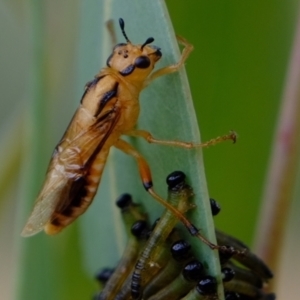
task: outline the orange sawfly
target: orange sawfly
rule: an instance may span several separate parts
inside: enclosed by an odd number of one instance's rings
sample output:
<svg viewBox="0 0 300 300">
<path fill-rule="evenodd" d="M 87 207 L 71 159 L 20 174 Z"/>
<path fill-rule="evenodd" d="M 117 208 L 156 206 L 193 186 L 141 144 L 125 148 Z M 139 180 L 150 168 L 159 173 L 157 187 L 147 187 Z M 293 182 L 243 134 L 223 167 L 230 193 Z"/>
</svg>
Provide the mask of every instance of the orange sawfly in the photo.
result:
<svg viewBox="0 0 300 300">
<path fill-rule="evenodd" d="M 142 155 L 127 142 L 121 139 L 122 135 L 141 137 L 150 143 L 154 143 L 187 148 L 203 147 L 215 144 L 221 141 L 230 139 L 235 141 L 236 136 L 233 132 L 225 136 L 219 137 L 202 144 L 198 144 L 175 141 L 164 141 L 156 139 L 147 131 L 135 129 L 140 110 L 139 99 L 139 93 L 158 77 L 176 72 L 182 67 L 193 48 L 184 38 L 178 36 L 178 42 L 184 46 L 180 59 L 176 64 L 164 67 L 153 72 L 154 66 L 162 55 L 160 48 L 151 44 L 155 40 L 150 36 L 143 44 L 133 45 L 125 33 L 123 19 L 119 19 L 121 30 L 126 42 L 116 45 L 107 60 L 107 66 L 100 71 L 93 80 L 87 83 L 79 107 L 75 113 L 64 135 L 54 151 L 49 166 L 44 184 L 39 194 L 32 212 L 22 232 L 22 236 L 31 236 L 44 229 L 47 234 L 56 234 L 86 211 L 96 194 L 110 149 L 113 146 L 132 156 L 136 159 L 143 184 L 146 190 L 159 202 L 172 212 L 187 228 L 191 234 L 196 236 L 214 249 L 219 247 L 212 244 L 203 237 L 195 226 L 181 213 L 157 194 L 153 189 L 150 167 Z"/>
</svg>

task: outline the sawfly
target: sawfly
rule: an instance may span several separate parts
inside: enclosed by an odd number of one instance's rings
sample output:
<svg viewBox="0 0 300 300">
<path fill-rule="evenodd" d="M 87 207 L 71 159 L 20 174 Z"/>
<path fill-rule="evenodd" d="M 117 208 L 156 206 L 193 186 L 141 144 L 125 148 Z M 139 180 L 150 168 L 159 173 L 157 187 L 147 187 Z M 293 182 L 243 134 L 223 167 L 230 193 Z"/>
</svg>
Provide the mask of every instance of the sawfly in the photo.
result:
<svg viewBox="0 0 300 300">
<path fill-rule="evenodd" d="M 30 216 L 22 232 L 22 237 L 31 236 L 43 230 L 48 234 L 52 235 L 58 233 L 86 211 L 96 194 L 110 149 L 113 146 L 136 159 L 143 184 L 146 190 L 159 202 L 173 213 L 187 228 L 191 234 L 196 236 L 214 249 L 219 247 L 212 244 L 203 237 L 195 226 L 190 223 L 184 215 L 158 195 L 153 189 L 150 167 L 142 155 L 127 142 L 121 139 L 122 135 L 141 137 L 150 143 L 154 143 L 189 148 L 209 146 L 228 139 L 235 141 L 236 136 L 233 132 L 225 136 L 219 137 L 202 144 L 196 144 L 177 141 L 164 141 L 156 139 L 147 131 L 134 129 L 140 112 L 139 93 L 158 77 L 178 71 L 183 65 L 193 48 L 185 39 L 178 37 L 178 42 L 184 46 L 180 59 L 176 64 L 164 67 L 152 72 L 162 55 L 160 48 L 150 44 L 155 40 L 150 36 L 143 44 L 133 45 L 125 33 L 125 25 L 124 20 L 119 18 L 120 29 L 127 43 L 116 44 L 107 60 L 107 64 L 93 80 L 87 83 L 79 107 L 75 113 L 64 135 L 54 151 L 47 172 L 46 179 Z"/>
</svg>

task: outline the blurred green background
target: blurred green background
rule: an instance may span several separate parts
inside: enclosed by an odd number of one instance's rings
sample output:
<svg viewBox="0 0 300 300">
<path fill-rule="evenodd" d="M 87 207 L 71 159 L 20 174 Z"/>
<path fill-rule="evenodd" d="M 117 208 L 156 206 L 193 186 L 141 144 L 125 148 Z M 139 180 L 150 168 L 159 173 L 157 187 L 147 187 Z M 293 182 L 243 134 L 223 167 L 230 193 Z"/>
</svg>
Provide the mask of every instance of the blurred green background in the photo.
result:
<svg viewBox="0 0 300 300">
<path fill-rule="evenodd" d="M 253 239 L 272 143 L 273 136 L 291 49 L 299 4 L 297 0 L 275 1 L 221 1 L 175 1 L 166 1 L 176 33 L 183 36 L 194 45 L 195 49 L 186 65 L 203 142 L 234 129 L 239 135 L 238 143 L 231 147 L 220 145 L 204 150 L 205 167 L 210 196 L 218 200 L 222 206 L 222 212 L 216 219 L 216 226 L 251 245 Z M 6 299 L 14 299 L 11 292 L 18 293 L 15 288 L 20 265 L 14 264 L 22 257 L 12 236 L 18 234 L 24 220 L 23 213 L 18 210 L 24 190 L 25 178 L 30 170 L 39 169 L 35 185 L 40 186 L 53 148 L 59 139 L 77 106 L 83 85 L 97 73 L 100 66 L 92 63 L 102 55 L 98 51 L 99 43 L 86 36 L 85 42 L 91 46 L 90 56 L 85 60 L 92 66 L 89 74 L 76 75 L 76 67 L 83 62 L 78 61 L 81 47 L 78 43 L 78 34 L 93 19 L 105 17 L 105 11 L 92 10 L 101 2 L 89 1 L 85 3 L 78 1 L 1 1 L 0 3 L 0 73 L 1 79 L 0 142 L 2 171 L 0 177 L 0 220 L 1 256 L 1 289 L 7 293 Z M 70 262 L 66 260 L 65 276 L 77 274 L 72 281 L 77 290 L 69 293 L 70 299 L 83 299 L 77 295 L 88 295 L 94 288 L 89 276 L 81 274 L 83 270 L 67 269 L 68 263 L 75 263 L 79 253 L 79 245 L 68 246 L 69 241 L 76 241 L 76 228 L 68 241 L 63 241 L 64 236 L 57 238 L 61 240 L 60 247 L 70 247 Z M 48 95 L 36 105 L 45 105 L 47 114 L 36 116 L 40 125 L 47 132 L 46 136 L 38 136 L 39 128 L 26 127 L 26 119 L 32 117 L 32 101 L 29 97 L 32 93 L 44 95 L 45 89 Z M 31 76 L 40 60 L 45 64 L 43 70 L 50 79 L 46 83 L 32 82 Z M 54 262 L 47 262 L 47 248 L 40 249 L 38 242 L 36 250 L 45 253 L 40 262 L 45 268 L 45 278 L 30 278 L 29 284 L 38 284 L 39 279 L 47 285 L 47 269 Z M 44 48 L 42 57 L 36 55 L 33 36 L 43 39 L 37 44 Z M 81 8 L 91 5 L 90 18 L 82 20 Z M 35 136 L 40 148 L 32 147 L 31 140 L 23 140 L 28 135 Z M 38 190 L 28 188 L 31 194 L 25 196 L 34 198 Z M 51 299 L 61 299 L 58 286 L 57 294 Z M 26 271 L 31 270 L 25 261 Z M 79 293 L 78 286 L 83 286 L 83 290 Z M 40 24 L 36 29 L 32 24 Z M 155 32 L 148 32 L 155 37 Z M 142 15 L 136 17 L 143 20 Z M 34 85 L 36 90 L 31 92 Z"/>
<path fill-rule="evenodd" d="M 223 213 L 215 220 L 218 226 L 250 243 L 253 238 L 253 224 L 255 224 L 259 203 L 261 199 L 268 160 L 270 154 L 275 125 L 285 77 L 295 23 L 296 1 L 213 1 L 214 4 L 199 0 L 197 6 L 178 1 L 174 6 L 168 1 L 170 12 L 176 32 L 184 36 L 195 45 L 195 50 L 186 65 L 203 141 L 232 129 L 240 135 L 237 145 L 222 151 L 219 146 L 204 150 L 206 172 L 210 195 L 223 203 Z"/>
</svg>

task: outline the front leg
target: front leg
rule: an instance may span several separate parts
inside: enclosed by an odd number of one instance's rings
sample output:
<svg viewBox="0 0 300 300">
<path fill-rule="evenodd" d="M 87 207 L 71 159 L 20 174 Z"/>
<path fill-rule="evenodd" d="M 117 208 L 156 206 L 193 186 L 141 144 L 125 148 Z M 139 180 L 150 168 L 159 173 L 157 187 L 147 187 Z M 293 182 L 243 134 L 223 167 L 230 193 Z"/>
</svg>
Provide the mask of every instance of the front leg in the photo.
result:
<svg viewBox="0 0 300 300">
<path fill-rule="evenodd" d="M 154 138 L 150 132 L 143 130 L 131 130 L 130 132 L 126 133 L 127 135 L 136 137 L 140 137 L 144 138 L 147 142 L 152 143 L 164 145 L 171 146 L 179 147 L 188 149 L 195 148 L 199 148 L 208 147 L 219 143 L 227 140 L 231 140 L 235 143 L 237 138 L 237 134 L 233 131 L 232 131 L 227 135 L 220 136 L 203 143 L 197 144 L 198 143 L 169 140 L 161 140 Z"/>
<path fill-rule="evenodd" d="M 176 35 L 178 43 L 184 46 L 180 59 L 177 63 L 160 69 L 152 73 L 149 77 L 145 82 L 143 86 L 143 88 L 147 87 L 153 80 L 159 77 L 164 75 L 173 73 L 178 71 L 184 64 L 186 60 L 194 48 L 192 44 L 190 44 L 187 40 L 182 37 Z"/>
</svg>

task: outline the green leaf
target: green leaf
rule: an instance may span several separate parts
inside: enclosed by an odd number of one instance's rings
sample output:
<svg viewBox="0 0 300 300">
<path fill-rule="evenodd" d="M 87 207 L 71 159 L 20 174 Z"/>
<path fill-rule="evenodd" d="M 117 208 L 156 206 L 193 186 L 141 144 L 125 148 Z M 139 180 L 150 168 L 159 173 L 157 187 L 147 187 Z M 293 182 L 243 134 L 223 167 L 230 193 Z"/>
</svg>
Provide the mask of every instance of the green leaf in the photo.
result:
<svg viewBox="0 0 300 300">
<path fill-rule="evenodd" d="M 95 255 L 101 251 L 101 265 L 115 265 L 115 251 L 122 252 L 124 241 L 124 236 L 120 222 L 119 213 L 115 207 L 114 201 L 120 193 L 127 192 L 131 193 L 136 201 L 142 201 L 150 213 L 152 221 L 160 215 L 162 208 L 145 191 L 141 184 L 136 164 L 132 158 L 113 150 L 108 160 L 98 194 L 92 207 L 82 218 L 83 222 L 83 244 L 88 245 L 85 249 L 89 269 L 95 271 Z M 158 79 L 142 93 L 140 101 L 141 105 L 141 111 L 138 128 L 148 130 L 157 138 L 168 140 L 181 140 L 199 142 L 199 132 L 187 78 L 183 68 L 179 73 L 162 77 Z M 185 172 L 195 192 L 194 200 L 198 207 L 189 216 L 205 236 L 213 242 L 215 241 L 214 232 L 214 227 L 211 215 L 201 150 L 187 150 L 155 145 L 134 139 L 130 140 L 148 161 L 152 170 L 155 190 L 166 199 L 166 190 L 165 177 L 174 170 L 181 170 Z M 142 44 L 148 37 L 153 36 L 155 40 L 154 44 L 162 49 L 163 56 L 157 68 L 176 63 L 179 59 L 180 52 L 174 32 L 165 4 L 161 1 L 150 1 L 146 2 L 128 1 L 126 6 L 122 5 L 123 1 L 112 1 L 104 8 L 105 14 L 105 21 L 113 19 L 117 28 L 120 16 L 124 19 L 126 32 L 132 42 Z M 195 238 L 191 240 L 194 251 L 207 266 L 209 273 L 219 277 L 219 266 L 216 253 Z M 118 42 L 125 42 L 118 28 Z M 109 229 L 110 239 L 107 239 L 107 229 L 101 232 L 101 228 Z M 107 36 L 108 32 L 104 26 L 102 36 Z M 109 37 L 105 37 L 105 44 L 109 42 Z M 88 43 L 81 43 L 84 47 L 88 48 Z M 91 219 L 96 226 L 91 227 Z M 99 236 L 99 239 L 95 241 L 95 236 Z M 141 18 L 135 18 L 140 15 L 144 16 Z M 92 28 L 86 28 L 89 32 Z M 88 34 L 84 31 L 83 36 Z M 107 51 L 105 58 L 109 55 Z"/>
</svg>

